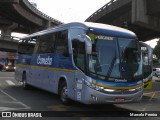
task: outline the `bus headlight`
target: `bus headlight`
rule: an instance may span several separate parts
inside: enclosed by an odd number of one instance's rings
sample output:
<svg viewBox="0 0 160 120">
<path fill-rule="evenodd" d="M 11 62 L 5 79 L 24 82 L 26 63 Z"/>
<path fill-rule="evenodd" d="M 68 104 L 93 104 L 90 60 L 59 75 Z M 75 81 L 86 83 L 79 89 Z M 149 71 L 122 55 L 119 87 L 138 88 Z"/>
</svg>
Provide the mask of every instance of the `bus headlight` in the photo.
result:
<svg viewBox="0 0 160 120">
<path fill-rule="evenodd" d="M 88 77 L 86 77 L 84 81 L 85 84 L 90 87 L 91 85 L 92 87 L 92 81 L 93 83 L 92 78 Z"/>
<path fill-rule="evenodd" d="M 104 89 L 104 91 L 109 92 L 115 92 L 115 90 L 111 89 Z"/>
<path fill-rule="evenodd" d="M 96 90 L 99 91 L 103 89 L 104 89 L 104 87 L 98 86 L 92 83 L 95 82 L 92 78 L 88 77 L 86 77 L 85 82 L 85 84 L 91 88 Z"/>
<path fill-rule="evenodd" d="M 4 67 L 7 69 L 9 69 L 9 66 Z"/>
<path fill-rule="evenodd" d="M 135 89 L 139 91 L 143 89 L 143 86 L 141 86 Z"/>
<path fill-rule="evenodd" d="M 143 89 L 143 86 L 140 86 L 140 87 L 133 89 L 132 89 L 127 90 L 131 92 L 138 91 L 139 91 Z"/>
</svg>

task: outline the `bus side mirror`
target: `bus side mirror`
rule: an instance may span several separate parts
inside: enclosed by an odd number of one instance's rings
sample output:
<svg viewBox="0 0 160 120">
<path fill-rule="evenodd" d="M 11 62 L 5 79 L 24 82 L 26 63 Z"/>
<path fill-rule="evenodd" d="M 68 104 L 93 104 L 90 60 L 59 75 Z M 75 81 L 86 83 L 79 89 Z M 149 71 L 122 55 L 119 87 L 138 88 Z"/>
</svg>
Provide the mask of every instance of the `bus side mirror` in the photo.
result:
<svg viewBox="0 0 160 120">
<path fill-rule="evenodd" d="M 91 54 L 92 52 L 92 42 L 90 38 L 88 38 L 90 37 L 86 35 L 82 35 L 82 39 L 83 38 L 85 43 L 86 51 L 87 54 Z"/>
<path fill-rule="evenodd" d="M 84 34 L 83 35 L 79 35 L 75 38 L 72 40 L 79 40 L 81 42 L 85 42 L 85 46 L 86 52 L 87 54 L 91 54 L 92 50 L 92 42 L 89 36 L 88 36 Z"/>
</svg>

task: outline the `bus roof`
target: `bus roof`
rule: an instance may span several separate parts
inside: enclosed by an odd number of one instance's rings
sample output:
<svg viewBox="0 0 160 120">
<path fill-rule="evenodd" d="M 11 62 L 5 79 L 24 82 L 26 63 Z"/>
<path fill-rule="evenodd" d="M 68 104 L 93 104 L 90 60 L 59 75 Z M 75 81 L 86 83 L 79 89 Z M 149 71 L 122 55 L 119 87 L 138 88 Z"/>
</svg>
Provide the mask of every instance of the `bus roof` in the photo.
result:
<svg viewBox="0 0 160 120">
<path fill-rule="evenodd" d="M 123 37 L 129 37 L 134 38 L 136 37 L 135 33 L 132 32 L 132 31 L 122 28 L 110 25 L 100 23 L 84 22 L 72 22 L 70 23 L 62 24 L 55 27 L 50 28 L 45 30 L 34 33 L 22 38 L 23 39 L 24 39 L 37 36 L 42 35 L 47 33 L 51 33 L 51 32 L 63 30 L 71 28 L 82 28 L 88 30 L 89 28 L 93 30 L 95 31 L 93 32 L 103 33 L 109 35 Z"/>
</svg>

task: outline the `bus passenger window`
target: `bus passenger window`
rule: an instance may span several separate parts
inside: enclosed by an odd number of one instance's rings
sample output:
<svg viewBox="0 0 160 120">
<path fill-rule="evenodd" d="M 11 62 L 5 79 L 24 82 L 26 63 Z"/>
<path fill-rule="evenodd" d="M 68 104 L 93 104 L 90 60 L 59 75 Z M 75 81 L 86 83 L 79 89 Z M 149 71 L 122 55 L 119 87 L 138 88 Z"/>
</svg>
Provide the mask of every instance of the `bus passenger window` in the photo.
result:
<svg viewBox="0 0 160 120">
<path fill-rule="evenodd" d="M 54 45 L 55 41 L 55 33 L 51 33 L 53 34 L 49 34 L 40 36 L 38 40 L 39 40 L 39 44 L 37 44 L 38 50 L 37 48 L 36 53 L 41 54 L 50 53 L 54 53 L 54 47 L 55 43 Z"/>
<path fill-rule="evenodd" d="M 29 38 L 31 39 L 20 40 L 18 44 L 18 51 L 16 51 L 20 54 L 32 54 L 33 53 L 36 42 L 36 38 Z"/>
<path fill-rule="evenodd" d="M 68 31 L 66 30 L 62 31 L 57 33 L 57 37 L 56 42 L 57 40 L 56 49 L 56 54 L 61 54 L 65 56 L 66 57 L 70 56 L 69 55 L 68 44 Z"/>
</svg>

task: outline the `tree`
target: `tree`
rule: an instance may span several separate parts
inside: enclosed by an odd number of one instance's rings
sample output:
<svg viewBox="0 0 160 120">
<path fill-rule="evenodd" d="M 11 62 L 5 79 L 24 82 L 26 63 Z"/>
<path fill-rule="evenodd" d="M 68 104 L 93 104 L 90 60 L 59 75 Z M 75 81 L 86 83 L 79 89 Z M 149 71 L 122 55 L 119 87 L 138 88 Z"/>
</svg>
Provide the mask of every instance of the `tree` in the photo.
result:
<svg viewBox="0 0 160 120">
<path fill-rule="evenodd" d="M 153 55 L 154 53 L 159 60 L 160 58 L 160 38 L 158 42 L 157 40 L 157 45 L 155 47 L 153 51 Z"/>
</svg>

